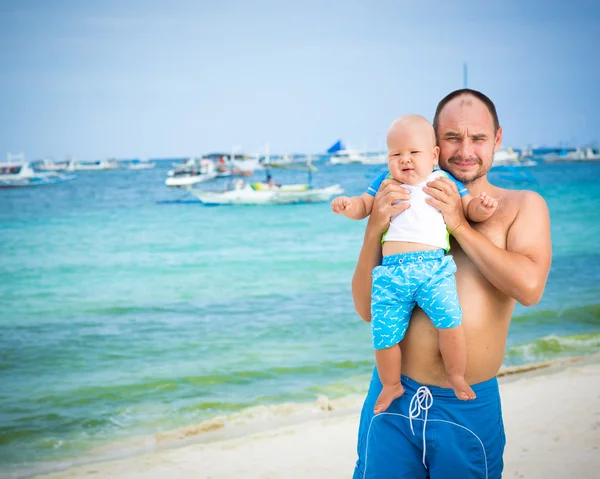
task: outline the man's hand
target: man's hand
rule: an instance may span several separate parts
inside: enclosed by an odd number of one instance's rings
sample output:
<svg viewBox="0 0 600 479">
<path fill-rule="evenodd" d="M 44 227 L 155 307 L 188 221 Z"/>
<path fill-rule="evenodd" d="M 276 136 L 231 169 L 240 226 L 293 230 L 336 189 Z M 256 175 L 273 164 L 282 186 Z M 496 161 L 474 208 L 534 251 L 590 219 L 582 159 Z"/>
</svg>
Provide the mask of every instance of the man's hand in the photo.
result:
<svg viewBox="0 0 600 479">
<path fill-rule="evenodd" d="M 448 230 L 450 234 L 454 234 L 457 229 L 467 223 L 464 213 L 460 196 L 456 184 L 447 178 L 440 178 L 428 183 L 424 190 L 432 198 L 426 198 L 426 202 L 440 210 L 444 218 Z"/>
<path fill-rule="evenodd" d="M 351 209 L 353 204 L 351 198 L 344 196 L 337 196 L 331 203 L 331 208 L 334 213 L 339 214 Z"/>
<path fill-rule="evenodd" d="M 367 227 L 367 229 L 382 236 L 388 228 L 392 217 L 397 215 L 403 212 L 410 207 L 410 191 L 402 186 L 397 180 L 392 179 L 388 179 L 383 181 L 375 197 L 372 210 Z"/>
</svg>

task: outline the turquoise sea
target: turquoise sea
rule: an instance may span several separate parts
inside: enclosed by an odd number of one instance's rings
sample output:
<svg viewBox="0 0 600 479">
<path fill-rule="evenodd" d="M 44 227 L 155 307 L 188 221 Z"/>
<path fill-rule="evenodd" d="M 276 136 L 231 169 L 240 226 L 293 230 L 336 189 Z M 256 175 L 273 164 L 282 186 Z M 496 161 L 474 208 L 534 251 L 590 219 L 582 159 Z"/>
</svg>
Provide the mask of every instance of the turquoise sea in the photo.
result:
<svg viewBox="0 0 600 479">
<path fill-rule="evenodd" d="M 184 440 L 209 440 L 220 431 L 233 431 L 238 423 L 257 430 L 278 419 L 299 418 L 326 397 L 332 400 L 365 393 L 373 363 L 369 327 L 354 314 L 349 285 L 365 225 L 332 214 L 328 204 L 246 207 L 205 207 L 199 204 L 167 202 L 184 196 L 163 186 L 169 164 L 165 163 L 150 171 L 81 172 L 75 181 L 44 187 L 0 191 L 0 477 L 21 477 L 105 457 L 143 452 L 163 444 L 175 446 Z M 504 365 L 515 365 L 600 352 L 600 163 L 541 164 L 528 170 L 535 181 L 525 182 L 500 169 L 490 172 L 491 180 L 505 187 L 534 189 L 546 198 L 551 211 L 554 258 L 544 299 L 536 307 L 516 307 L 509 335 Z M 328 166 L 321 164 L 314 184 L 340 183 L 351 195 L 361 193 L 378 170 L 367 166 Z M 286 181 L 301 173 L 282 172 L 276 179 Z"/>
</svg>

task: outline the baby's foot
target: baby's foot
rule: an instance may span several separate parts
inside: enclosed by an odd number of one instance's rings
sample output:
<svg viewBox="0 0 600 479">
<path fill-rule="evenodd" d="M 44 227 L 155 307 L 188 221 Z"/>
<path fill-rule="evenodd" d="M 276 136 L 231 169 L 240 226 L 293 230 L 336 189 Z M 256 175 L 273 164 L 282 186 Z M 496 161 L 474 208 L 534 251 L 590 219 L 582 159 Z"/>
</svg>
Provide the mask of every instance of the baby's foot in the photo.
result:
<svg viewBox="0 0 600 479">
<path fill-rule="evenodd" d="M 378 414 L 386 410 L 394 400 L 400 397 L 404 394 L 404 389 L 401 383 L 398 383 L 393 385 L 384 385 L 382 390 L 376 402 L 374 409 L 374 413 Z"/>
<path fill-rule="evenodd" d="M 471 400 L 476 398 L 475 393 L 465 380 L 463 376 L 449 376 L 448 381 L 450 385 L 454 391 L 457 398 L 463 400 Z"/>
</svg>

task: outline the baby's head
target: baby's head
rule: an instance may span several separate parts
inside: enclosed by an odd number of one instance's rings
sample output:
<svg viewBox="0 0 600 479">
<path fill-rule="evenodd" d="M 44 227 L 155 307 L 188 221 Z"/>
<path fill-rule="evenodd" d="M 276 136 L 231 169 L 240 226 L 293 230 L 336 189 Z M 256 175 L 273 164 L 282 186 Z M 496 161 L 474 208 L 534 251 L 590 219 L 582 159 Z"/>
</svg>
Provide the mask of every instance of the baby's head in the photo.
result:
<svg viewBox="0 0 600 479">
<path fill-rule="evenodd" d="M 435 132 L 430 122 L 420 115 L 405 115 L 393 121 L 387 133 L 388 161 L 388 168 L 392 177 L 404 184 L 415 185 L 421 182 L 430 174 L 438 163 L 439 149 L 436 145 Z"/>
</svg>

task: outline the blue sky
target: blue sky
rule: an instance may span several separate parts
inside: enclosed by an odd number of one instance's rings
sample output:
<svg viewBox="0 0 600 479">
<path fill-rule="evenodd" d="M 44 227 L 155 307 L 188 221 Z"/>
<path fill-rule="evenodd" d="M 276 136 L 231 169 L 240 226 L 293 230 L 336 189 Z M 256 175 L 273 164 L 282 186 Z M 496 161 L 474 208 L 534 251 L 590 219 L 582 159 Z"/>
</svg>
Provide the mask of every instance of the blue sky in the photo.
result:
<svg viewBox="0 0 600 479">
<path fill-rule="evenodd" d="M 431 120 L 438 100 L 463 84 L 463 62 L 468 62 L 470 87 L 483 91 L 496 103 L 505 134 L 504 146 L 599 143 L 600 139 L 600 66 L 597 49 L 600 44 L 600 2 L 577 0 L 562 3 L 523 0 L 488 3 L 479 1 L 304 1 L 300 2 L 111 0 L 0 0 L 0 158 L 8 152 L 24 152 L 31 159 L 45 155 L 61 158 L 68 154 L 78 158 L 183 156 L 238 147 L 250 152 L 259 150 L 268 140 L 272 152 L 322 152 L 340 137 L 353 147 L 383 149 L 386 128 L 395 117 L 405 113 L 420 113 Z"/>
</svg>

